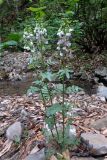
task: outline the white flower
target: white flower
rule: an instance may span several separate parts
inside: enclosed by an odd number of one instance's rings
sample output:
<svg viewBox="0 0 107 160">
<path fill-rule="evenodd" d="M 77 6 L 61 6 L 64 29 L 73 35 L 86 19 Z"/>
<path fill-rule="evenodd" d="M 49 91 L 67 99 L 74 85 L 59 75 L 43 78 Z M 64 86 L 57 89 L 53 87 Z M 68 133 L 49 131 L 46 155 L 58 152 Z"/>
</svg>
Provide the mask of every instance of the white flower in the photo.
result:
<svg viewBox="0 0 107 160">
<path fill-rule="evenodd" d="M 56 34 L 60 37 L 62 37 L 64 34 L 64 32 L 62 31 L 60 31 Z"/>
<path fill-rule="evenodd" d="M 64 43 L 64 41 L 65 40 L 61 39 L 57 42 L 57 45 L 60 45 Z"/>
<path fill-rule="evenodd" d="M 64 53 L 60 52 L 60 56 L 63 56 L 63 54 Z"/>
<path fill-rule="evenodd" d="M 74 30 L 71 28 L 70 27 L 69 32 L 72 32 Z"/>
<path fill-rule="evenodd" d="M 68 43 L 67 41 L 65 45 L 68 47 L 72 46 L 71 45 L 71 44 L 68 40 Z"/>
<path fill-rule="evenodd" d="M 67 51 L 67 48 L 65 47 L 61 48 L 65 51 Z"/>
<path fill-rule="evenodd" d="M 43 34 L 47 34 L 47 31 L 44 27 L 43 32 Z"/>
<path fill-rule="evenodd" d="M 48 41 L 45 41 L 45 44 L 48 44 Z"/>
<path fill-rule="evenodd" d="M 30 49 L 30 47 L 26 46 L 24 46 L 24 49 L 29 51 Z"/>
<path fill-rule="evenodd" d="M 33 43 L 34 42 L 30 41 L 30 45 L 33 45 Z"/>
<path fill-rule="evenodd" d="M 71 33 L 66 33 L 66 36 L 69 37 L 71 36 Z"/>
<path fill-rule="evenodd" d="M 33 34 L 31 33 L 28 35 L 31 37 L 33 37 Z"/>
<path fill-rule="evenodd" d="M 60 50 L 60 47 L 57 47 L 57 50 Z"/>
</svg>

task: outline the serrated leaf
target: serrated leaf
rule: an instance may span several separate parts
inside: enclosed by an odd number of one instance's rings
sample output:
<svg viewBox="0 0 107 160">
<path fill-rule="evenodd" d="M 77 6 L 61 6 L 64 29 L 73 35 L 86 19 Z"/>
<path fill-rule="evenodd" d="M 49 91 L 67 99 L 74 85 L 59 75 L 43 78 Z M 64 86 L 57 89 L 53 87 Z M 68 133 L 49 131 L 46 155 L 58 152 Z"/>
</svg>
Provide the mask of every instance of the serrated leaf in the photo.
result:
<svg viewBox="0 0 107 160">
<path fill-rule="evenodd" d="M 54 104 L 50 107 L 48 109 L 47 107 L 46 114 L 48 116 L 52 116 L 56 114 L 57 112 L 61 112 L 62 110 L 62 105 L 61 105 L 58 103 Z"/>
<path fill-rule="evenodd" d="M 48 124 L 49 129 L 52 129 L 53 128 L 55 124 L 54 117 L 49 117 L 45 119 L 46 124 Z"/>
<path fill-rule="evenodd" d="M 43 80 L 45 80 L 52 81 L 53 77 L 53 74 L 50 72 L 44 72 L 46 73 L 41 73 L 42 79 Z"/>
<path fill-rule="evenodd" d="M 39 88 L 32 86 L 28 89 L 27 94 L 32 93 L 32 94 L 37 93 L 39 92 Z"/>
</svg>

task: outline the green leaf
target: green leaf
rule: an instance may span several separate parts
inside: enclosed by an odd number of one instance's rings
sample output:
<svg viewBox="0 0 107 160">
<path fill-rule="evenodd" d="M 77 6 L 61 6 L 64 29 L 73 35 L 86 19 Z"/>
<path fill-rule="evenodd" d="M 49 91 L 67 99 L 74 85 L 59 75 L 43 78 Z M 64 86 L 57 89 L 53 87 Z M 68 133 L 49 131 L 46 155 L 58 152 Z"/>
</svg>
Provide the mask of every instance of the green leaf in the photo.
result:
<svg viewBox="0 0 107 160">
<path fill-rule="evenodd" d="M 54 103 L 51 107 L 47 108 L 46 113 L 47 116 L 52 116 L 56 114 L 57 112 L 61 112 L 62 110 L 62 105 L 61 105 L 57 103 L 55 105 Z"/>
<path fill-rule="evenodd" d="M 45 80 L 52 81 L 53 77 L 53 74 L 50 72 L 44 72 L 46 73 L 41 73 L 42 79 L 43 80 Z"/>
<path fill-rule="evenodd" d="M 59 94 L 63 93 L 63 84 L 58 84 L 56 85 L 55 86 L 55 90 L 56 94 L 58 94 L 61 93 Z"/>
<path fill-rule="evenodd" d="M 45 9 L 46 9 L 45 5 L 44 7 L 34 8 L 35 7 L 30 7 L 27 9 L 33 12 L 39 12 Z"/>
<path fill-rule="evenodd" d="M 57 74 L 60 79 L 62 79 L 63 77 L 67 77 L 65 78 L 70 79 L 70 77 L 73 72 L 73 70 L 68 70 L 70 69 L 67 68 L 59 70 L 58 74 Z"/>
<path fill-rule="evenodd" d="M 19 42 L 21 38 L 22 37 L 20 33 L 10 33 L 7 37 L 6 39 L 9 41 L 14 40 L 12 41 Z"/>
<path fill-rule="evenodd" d="M 54 117 L 49 117 L 45 119 L 46 124 L 48 124 L 49 129 L 53 129 L 53 128 L 55 124 Z"/>
<path fill-rule="evenodd" d="M 32 86 L 28 89 L 27 94 L 32 93 L 32 94 L 37 93 L 39 92 L 39 88 Z"/>
<path fill-rule="evenodd" d="M 66 89 L 66 93 L 68 94 L 72 93 L 76 93 L 83 90 L 83 89 L 77 86 L 73 85 L 74 86 L 71 86 Z"/>
<path fill-rule="evenodd" d="M 49 91 L 48 90 L 47 85 L 44 85 L 42 89 L 41 90 L 41 91 L 43 95 L 46 100 L 50 99 Z M 42 95 L 41 94 L 41 96 L 42 96 Z"/>
</svg>

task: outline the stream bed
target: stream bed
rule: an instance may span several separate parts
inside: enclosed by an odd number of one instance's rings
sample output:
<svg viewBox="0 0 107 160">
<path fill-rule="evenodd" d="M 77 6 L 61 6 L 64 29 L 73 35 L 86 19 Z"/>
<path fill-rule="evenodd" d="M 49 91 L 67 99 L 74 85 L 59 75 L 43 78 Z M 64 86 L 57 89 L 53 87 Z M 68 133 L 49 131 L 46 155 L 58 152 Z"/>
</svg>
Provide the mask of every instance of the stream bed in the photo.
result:
<svg viewBox="0 0 107 160">
<path fill-rule="evenodd" d="M 0 96 L 7 96 L 18 95 L 20 96 L 27 93 L 27 91 L 32 84 L 33 80 L 34 82 L 34 77 L 31 76 L 25 79 L 26 80 L 18 81 L 1 81 L 0 84 Z M 75 85 L 81 87 L 83 89 L 84 89 L 85 92 L 90 95 L 96 93 L 96 89 L 93 89 L 93 84 L 87 81 L 76 80 L 72 80 L 70 84 L 70 86 Z"/>
</svg>

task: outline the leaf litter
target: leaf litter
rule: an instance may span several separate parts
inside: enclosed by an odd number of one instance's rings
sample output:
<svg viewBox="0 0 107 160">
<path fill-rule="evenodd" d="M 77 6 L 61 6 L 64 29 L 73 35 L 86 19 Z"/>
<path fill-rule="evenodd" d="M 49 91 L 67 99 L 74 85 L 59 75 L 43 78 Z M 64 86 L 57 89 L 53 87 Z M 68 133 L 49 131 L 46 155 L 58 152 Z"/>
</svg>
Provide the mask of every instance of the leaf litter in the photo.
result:
<svg viewBox="0 0 107 160">
<path fill-rule="evenodd" d="M 13 156 L 15 160 L 24 160 L 27 155 L 36 152 L 40 149 L 42 149 L 45 145 L 45 139 L 42 132 L 42 129 L 44 125 L 44 107 L 42 102 L 40 99 L 38 94 L 33 94 L 35 95 L 29 96 L 29 97 L 25 95 L 21 96 L 1 96 L 0 99 L 0 154 L 1 160 L 2 160 L 6 159 L 11 160 Z M 77 134 L 78 136 L 83 132 L 89 132 L 89 131 L 97 133 L 100 132 L 91 127 L 90 126 L 91 123 L 107 115 L 107 106 L 106 102 L 100 100 L 102 99 L 96 95 L 92 95 L 90 96 L 82 92 L 77 92 L 79 93 L 73 93 L 69 95 L 66 96 L 66 102 L 67 102 L 73 106 L 74 106 L 74 108 L 70 107 L 72 108 L 70 112 L 72 115 L 73 109 L 77 108 L 81 109 L 84 114 L 80 115 L 78 114 L 73 116 L 74 122 L 73 120 L 73 125 L 77 126 L 76 127 Z M 8 142 L 5 135 L 7 128 L 13 123 L 17 121 L 20 121 L 23 125 L 23 132 L 20 143 L 12 142 Z M 59 102 L 62 100 L 60 96 L 53 98 L 53 102 Z M 107 134 L 107 128 L 106 128 L 100 133 L 103 134 Z M 69 155 L 68 157 L 69 152 L 65 151 L 64 155 L 68 154 L 67 155 L 69 160 Z M 58 117 L 60 122 L 60 114 Z M 55 159 L 55 157 L 51 157 L 51 159 Z M 23 114 L 21 114 L 21 113 L 23 109 Z"/>
</svg>

